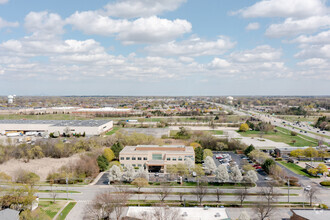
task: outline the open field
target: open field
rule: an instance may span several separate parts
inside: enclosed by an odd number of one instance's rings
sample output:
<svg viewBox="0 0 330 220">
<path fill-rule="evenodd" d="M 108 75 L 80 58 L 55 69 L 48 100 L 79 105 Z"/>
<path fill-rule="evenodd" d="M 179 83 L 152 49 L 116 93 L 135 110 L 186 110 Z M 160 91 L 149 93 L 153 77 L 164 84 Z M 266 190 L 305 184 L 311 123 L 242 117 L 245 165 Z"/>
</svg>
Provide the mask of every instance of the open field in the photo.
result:
<svg viewBox="0 0 330 220">
<path fill-rule="evenodd" d="M 66 201 L 56 201 L 56 203 L 54 203 L 51 201 L 40 201 L 39 203 L 39 207 L 41 211 L 46 213 L 50 218 L 54 218 L 55 216 L 59 211 L 66 203 Z"/>
<path fill-rule="evenodd" d="M 68 158 L 62 158 L 58 159 L 52 158 L 44 158 L 31 160 L 27 163 L 24 162 L 20 160 L 14 159 L 12 159 L 2 164 L 0 164 L 0 172 L 4 172 L 12 177 L 15 177 L 16 172 L 21 169 L 30 171 L 35 173 L 40 176 L 40 181 L 45 181 L 47 177 L 47 176 L 50 172 L 55 171 L 64 165 L 65 165 L 71 162 L 73 163 L 79 159 L 80 158 L 79 153 Z"/>
<path fill-rule="evenodd" d="M 278 163 L 279 163 L 295 173 L 299 175 L 302 175 L 310 178 L 314 178 L 316 177 L 309 175 L 306 171 L 305 173 L 305 169 L 293 163 L 288 163 L 284 161 L 278 161 Z"/>
<path fill-rule="evenodd" d="M 266 134 L 262 134 L 262 138 L 265 138 L 273 141 L 286 143 L 292 146 L 317 146 L 317 142 L 315 139 L 298 134 L 297 136 L 291 136 L 289 131 L 285 129 L 277 127 L 275 128 L 279 131 L 277 132 L 272 131 Z M 245 132 L 239 132 L 242 136 L 247 137 L 251 137 L 260 138 L 261 136 L 260 131 L 249 131 Z M 295 143 L 292 142 L 294 139 Z"/>
</svg>

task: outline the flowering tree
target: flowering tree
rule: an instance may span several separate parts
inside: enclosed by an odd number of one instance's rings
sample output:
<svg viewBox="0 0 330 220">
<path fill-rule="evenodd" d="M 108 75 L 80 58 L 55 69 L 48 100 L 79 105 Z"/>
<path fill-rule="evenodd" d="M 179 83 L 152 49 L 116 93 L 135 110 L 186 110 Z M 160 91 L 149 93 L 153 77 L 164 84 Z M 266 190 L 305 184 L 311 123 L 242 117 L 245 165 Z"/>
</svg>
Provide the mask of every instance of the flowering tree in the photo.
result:
<svg viewBox="0 0 330 220">
<path fill-rule="evenodd" d="M 240 182 L 243 178 L 243 177 L 237 165 L 232 167 L 231 166 L 231 171 L 230 176 L 231 180 L 236 183 L 236 182 Z"/>
<path fill-rule="evenodd" d="M 122 172 L 120 168 L 121 167 L 116 166 L 118 165 L 113 165 L 109 171 L 109 173 L 108 177 L 110 182 L 113 181 L 111 182 L 117 181 L 121 181 L 122 176 Z"/>
<path fill-rule="evenodd" d="M 133 180 L 135 176 L 135 171 L 134 167 L 130 164 L 129 164 L 125 166 L 123 176 L 124 181 L 130 182 L 133 181 Z"/>
<path fill-rule="evenodd" d="M 258 181 L 258 177 L 255 171 L 253 170 L 249 170 L 245 176 L 244 175 L 244 180 L 249 183 L 256 183 Z"/>
<path fill-rule="evenodd" d="M 225 165 L 219 165 L 215 170 L 215 175 L 217 180 L 221 182 L 228 182 L 229 180 L 229 176 L 227 168 Z"/>
<path fill-rule="evenodd" d="M 141 166 L 135 174 L 134 178 L 143 178 L 147 180 L 149 180 L 149 175 L 147 170 L 142 167 Z"/>
<path fill-rule="evenodd" d="M 195 167 L 195 162 L 190 158 L 186 158 L 186 159 L 184 163 L 188 169 L 190 173 L 191 172 L 192 172 Z"/>
<path fill-rule="evenodd" d="M 216 165 L 212 157 L 208 156 L 207 156 L 205 160 L 205 164 L 206 172 L 210 174 L 216 169 Z"/>
</svg>

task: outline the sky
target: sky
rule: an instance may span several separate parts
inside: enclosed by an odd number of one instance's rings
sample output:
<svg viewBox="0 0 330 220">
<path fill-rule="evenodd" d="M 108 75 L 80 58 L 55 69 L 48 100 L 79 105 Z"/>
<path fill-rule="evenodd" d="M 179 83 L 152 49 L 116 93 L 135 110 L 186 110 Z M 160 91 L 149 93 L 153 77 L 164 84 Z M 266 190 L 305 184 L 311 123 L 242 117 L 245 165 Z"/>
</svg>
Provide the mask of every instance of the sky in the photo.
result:
<svg viewBox="0 0 330 220">
<path fill-rule="evenodd" d="M 330 95 L 330 3 L 326 0 L 161 0 L 46 0 L 0 0 L 0 95 L 100 95 L 167 96 L 280 95 Z"/>
</svg>

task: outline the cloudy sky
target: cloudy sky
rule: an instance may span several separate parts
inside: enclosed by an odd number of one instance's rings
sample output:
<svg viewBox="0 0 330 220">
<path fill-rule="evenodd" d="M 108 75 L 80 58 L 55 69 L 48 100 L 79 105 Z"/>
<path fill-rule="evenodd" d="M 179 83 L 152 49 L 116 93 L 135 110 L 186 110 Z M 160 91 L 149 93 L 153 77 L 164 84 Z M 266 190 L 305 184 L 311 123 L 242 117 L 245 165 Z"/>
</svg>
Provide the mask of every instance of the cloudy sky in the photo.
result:
<svg viewBox="0 0 330 220">
<path fill-rule="evenodd" d="M 25 0 L 0 0 L 0 95 L 14 94 L 21 95 L 330 95 L 330 2 L 325 0 L 184 0 Z"/>
</svg>

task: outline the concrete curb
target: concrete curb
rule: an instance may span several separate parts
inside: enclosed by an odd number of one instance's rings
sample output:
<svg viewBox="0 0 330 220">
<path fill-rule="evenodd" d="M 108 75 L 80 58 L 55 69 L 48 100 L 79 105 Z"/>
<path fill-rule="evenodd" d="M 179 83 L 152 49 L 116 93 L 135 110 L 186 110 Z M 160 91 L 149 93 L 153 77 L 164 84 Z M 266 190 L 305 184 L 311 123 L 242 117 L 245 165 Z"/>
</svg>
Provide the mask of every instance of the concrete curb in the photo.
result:
<svg viewBox="0 0 330 220">
<path fill-rule="evenodd" d="M 58 212 L 54 217 L 53 220 L 56 220 L 57 218 L 63 210 L 71 201 L 70 201 L 66 202 L 66 203 Z"/>
<path fill-rule="evenodd" d="M 100 172 L 97 177 L 93 180 L 94 181 L 87 185 L 95 185 L 98 181 L 103 175 L 105 172 Z"/>
</svg>

